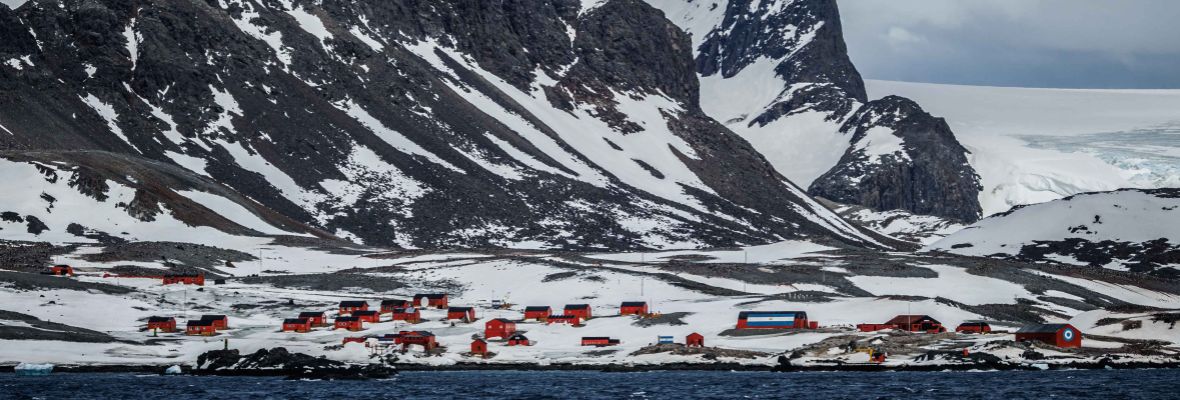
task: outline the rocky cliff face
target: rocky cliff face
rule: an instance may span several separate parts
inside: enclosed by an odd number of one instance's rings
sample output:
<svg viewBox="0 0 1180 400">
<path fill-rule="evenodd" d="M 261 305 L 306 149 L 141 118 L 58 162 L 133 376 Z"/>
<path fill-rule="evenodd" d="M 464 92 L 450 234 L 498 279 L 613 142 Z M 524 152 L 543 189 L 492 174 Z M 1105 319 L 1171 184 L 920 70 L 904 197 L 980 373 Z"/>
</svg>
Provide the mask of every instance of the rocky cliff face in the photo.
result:
<svg viewBox="0 0 1180 400">
<path fill-rule="evenodd" d="M 852 135 L 851 146 L 835 167 L 814 181 L 808 190 L 811 194 L 844 203 L 864 205 L 879 210 L 908 210 L 918 214 L 931 215 L 969 222 L 979 219 L 981 210 L 977 197 L 981 187 L 977 176 L 966 158 L 967 150 L 958 143 L 946 122 L 925 112 L 913 101 L 897 96 L 891 96 L 868 103 L 846 121 L 841 130 Z"/>
<path fill-rule="evenodd" d="M 97 200 L 113 185 L 135 191 L 137 201 L 112 205 L 138 221 L 165 212 L 189 224 L 252 232 L 218 217 L 214 206 L 186 192 L 206 192 L 231 200 L 274 227 L 376 245 L 412 247 L 491 246 L 602 248 L 727 245 L 801 238 L 877 247 L 880 241 L 842 221 L 777 172 L 757 150 L 705 112 L 690 36 L 642 1 L 513 0 L 496 2 L 346 1 L 164 0 L 148 3 L 126 0 L 34 0 L 12 11 L 0 5 L 0 141 L 6 159 L 85 177 L 85 187 Z"/>
<path fill-rule="evenodd" d="M 810 186 L 812 195 L 833 196 L 834 200 L 884 210 L 901 210 L 971 222 L 979 218 L 978 179 L 966 159 L 966 152 L 943 122 L 923 112 L 917 104 L 894 96 L 869 102 L 859 73 L 849 59 L 843 37 L 838 7 L 835 0 L 764 0 L 712 2 L 685 0 L 649 0 L 695 36 L 697 53 L 697 68 L 702 80 L 701 102 L 706 112 L 749 141 L 773 163 L 777 169 L 797 183 Z M 913 152 L 933 152 L 914 157 L 858 157 L 865 133 L 887 130 Z M 891 108 L 900 108 L 906 122 L 902 130 L 897 123 L 867 117 Z"/>
</svg>

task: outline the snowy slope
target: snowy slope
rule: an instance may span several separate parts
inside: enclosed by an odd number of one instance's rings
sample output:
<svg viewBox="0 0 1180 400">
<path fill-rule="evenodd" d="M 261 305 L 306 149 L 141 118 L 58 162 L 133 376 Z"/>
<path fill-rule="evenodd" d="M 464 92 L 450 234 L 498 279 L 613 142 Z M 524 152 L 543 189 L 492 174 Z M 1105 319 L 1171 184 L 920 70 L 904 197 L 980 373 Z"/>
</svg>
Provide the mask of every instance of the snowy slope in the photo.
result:
<svg viewBox="0 0 1180 400">
<path fill-rule="evenodd" d="M 1180 90 L 1085 90 L 979 87 L 867 80 L 866 86 L 872 98 L 896 94 L 920 101 L 930 112 L 945 117 L 959 139 L 971 152 L 970 161 L 981 176 L 984 188 L 979 197 L 986 215 L 1002 212 L 1016 205 L 1039 203 L 1079 193 L 1130 188 L 1180 187 L 1180 144 L 1175 135 L 1180 129 Z"/>
<path fill-rule="evenodd" d="M 1176 228 L 1180 222 L 1180 189 L 1139 190 L 1127 189 L 1111 192 L 1087 193 L 1045 203 L 1022 207 L 987 218 L 929 246 L 927 250 L 939 250 L 968 255 L 995 256 L 1031 261 L 1050 261 L 1078 265 L 1099 266 L 1118 270 L 1155 271 L 1165 275 L 1175 275 L 1180 264 L 1180 232 Z"/>
</svg>

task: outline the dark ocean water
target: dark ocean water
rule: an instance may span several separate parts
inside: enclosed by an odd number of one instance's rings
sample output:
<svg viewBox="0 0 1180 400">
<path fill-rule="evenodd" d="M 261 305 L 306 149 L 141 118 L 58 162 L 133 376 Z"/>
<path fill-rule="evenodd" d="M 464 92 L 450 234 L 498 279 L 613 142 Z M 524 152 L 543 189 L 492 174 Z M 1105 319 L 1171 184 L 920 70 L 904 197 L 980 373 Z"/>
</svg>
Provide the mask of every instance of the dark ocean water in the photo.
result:
<svg viewBox="0 0 1180 400">
<path fill-rule="evenodd" d="M 1048 399 L 1180 399 L 1180 370 L 1121 370 L 1116 371 L 910 372 L 847 373 L 843 372 L 770 373 L 766 372 L 652 372 L 620 373 L 555 371 L 547 372 L 491 371 L 467 372 L 405 372 L 393 379 L 377 381 L 285 381 L 280 378 L 153 376 L 126 374 L 59 374 L 30 378 L 0 373 L 0 399 L 271 399 L 443 399 L 466 398 L 532 399 L 689 399 L 758 398 L 774 399 L 797 398 L 820 399 Z"/>
</svg>

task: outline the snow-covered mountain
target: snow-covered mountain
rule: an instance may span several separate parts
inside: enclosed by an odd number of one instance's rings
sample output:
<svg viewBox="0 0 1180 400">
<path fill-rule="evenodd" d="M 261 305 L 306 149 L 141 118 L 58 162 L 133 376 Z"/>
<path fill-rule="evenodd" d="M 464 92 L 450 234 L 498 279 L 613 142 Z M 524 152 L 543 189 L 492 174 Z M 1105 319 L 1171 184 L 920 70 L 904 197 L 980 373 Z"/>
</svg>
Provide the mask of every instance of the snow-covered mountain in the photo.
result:
<svg viewBox="0 0 1180 400">
<path fill-rule="evenodd" d="M 931 245 L 927 249 L 967 255 L 988 256 L 1035 262 L 1052 262 L 1150 273 L 1171 278 L 1180 276 L 1180 195 L 1180 189 L 1126 189 L 1117 191 L 1081 194 L 1045 203 L 1020 207 L 984 219 Z"/>
<path fill-rule="evenodd" d="M 870 97 L 901 95 L 918 101 L 933 113 L 944 117 L 958 138 L 969 151 L 969 161 L 980 176 L 983 187 L 979 197 L 985 216 L 1006 211 L 1014 206 L 1044 202 L 1086 192 L 1108 191 L 1124 188 L 1155 188 L 1180 187 L 1180 103 L 1180 90 L 1097 90 L 984 87 L 868 80 L 867 87 Z"/>
<path fill-rule="evenodd" d="M 0 144 L 14 176 L 36 169 L 53 170 L 105 209 L 124 208 L 128 217 L 119 223 L 94 221 L 84 229 L 119 236 L 119 227 L 167 211 L 187 225 L 217 226 L 225 216 L 182 213 L 183 209 L 219 210 L 224 198 L 271 226 L 324 237 L 335 236 L 370 245 L 413 247 L 485 246 L 595 248 L 722 246 L 801 238 L 880 248 L 883 239 L 851 226 L 814 201 L 789 179 L 796 169 L 766 161 L 782 155 L 748 142 L 715 119 L 716 93 L 740 93 L 745 81 L 728 79 L 758 58 L 784 65 L 787 82 L 809 82 L 775 101 L 775 111 L 761 117 L 766 124 L 814 108 L 822 112 L 825 139 L 841 154 L 850 146 L 834 124 L 863 103 L 863 85 L 843 52 L 834 1 L 736 3 L 696 11 L 690 20 L 722 16 L 736 36 L 714 35 L 707 42 L 686 33 L 642 1 L 378 2 L 217 0 L 212 2 L 160 1 L 148 4 L 119 0 L 33 0 L 13 10 L 0 6 Z M 49 232 L 67 231 L 70 219 L 44 215 L 81 211 L 49 207 L 20 213 L 23 220 L 60 221 L 46 226 Z M 121 204 L 109 201 L 113 185 L 134 193 Z M 21 193 L 37 205 L 36 189 Z M 16 186 L 43 186 L 41 177 Z M 753 41 L 770 46 L 740 50 Z M 713 55 L 692 51 L 713 46 Z M 825 99 L 825 106 L 801 106 Z M 164 174 L 165 180 L 139 179 Z"/>
<path fill-rule="evenodd" d="M 715 2 L 684 0 L 650 0 L 693 37 L 698 72 L 701 77 L 701 109 L 749 141 L 783 173 L 800 185 L 807 185 L 811 194 L 882 210 L 903 210 L 972 222 L 980 217 L 978 176 L 967 161 L 967 153 L 944 122 L 922 110 L 918 104 L 896 96 L 869 101 L 861 77 L 847 55 L 836 1 L 766 0 Z"/>
</svg>

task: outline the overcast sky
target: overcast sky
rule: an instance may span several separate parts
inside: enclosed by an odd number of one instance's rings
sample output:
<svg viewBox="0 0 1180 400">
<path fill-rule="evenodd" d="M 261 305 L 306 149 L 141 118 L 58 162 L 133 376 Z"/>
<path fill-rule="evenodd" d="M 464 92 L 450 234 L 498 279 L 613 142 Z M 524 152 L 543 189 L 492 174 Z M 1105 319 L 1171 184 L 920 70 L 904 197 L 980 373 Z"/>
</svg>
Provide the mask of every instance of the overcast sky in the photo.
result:
<svg viewBox="0 0 1180 400">
<path fill-rule="evenodd" d="M 839 0 L 845 35 L 853 61 L 866 78 L 925 82 L 1009 86 L 1097 88 L 1180 88 L 1180 0 Z"/>
</svg>

